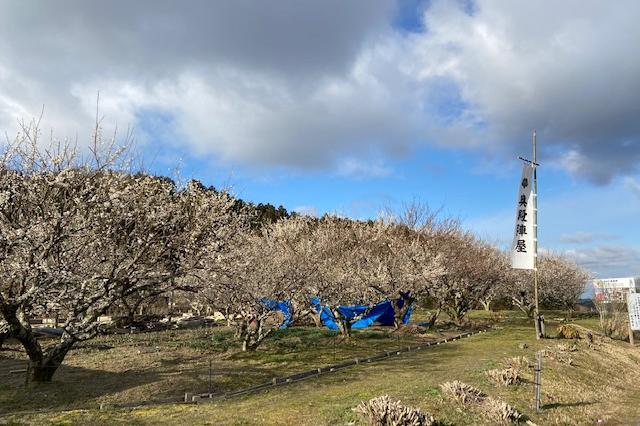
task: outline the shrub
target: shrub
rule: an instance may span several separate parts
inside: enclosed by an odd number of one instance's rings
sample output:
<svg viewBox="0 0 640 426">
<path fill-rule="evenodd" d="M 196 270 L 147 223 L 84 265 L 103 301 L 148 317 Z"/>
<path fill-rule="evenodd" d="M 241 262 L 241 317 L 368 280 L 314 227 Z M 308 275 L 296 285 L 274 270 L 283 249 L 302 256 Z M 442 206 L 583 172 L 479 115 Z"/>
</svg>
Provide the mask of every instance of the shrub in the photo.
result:
<svg viewBox="0 0 640 426">
<path fill-rule="evenodd" d="M 474 411 L 478 411 L 491 420 L 492 424 L 504 424 L 523 421 L 525 420 L 524 416 L 516 409 L 503 401 L 494 399 L 485 395 L 482 391 L 474 387 L 459 381 L 442 383 L 441 388 L 446 396 L 456 401 L 466 405 L 475 405 Z"/>
<path fill-rule="evenodd" d="M 572 366 L 574 365 L 574 361 L 566 352 L 561 349 L 554 349 L 549 347 L 540 351 L 543 357 L 548 358 L 567 365 Z"/>
<path fill-rule="evenodd" d="M 363 401 L 353 410 L 367 420 L 371 426 L 431 426 L 436 424 L 432 415 L 421 412 L 418 408 L 407 407 L 401 404 L 401 401 L 394 401 L 387 394 L 367 401 Z"/>
<path fill-rule="evenodd" d="M 495 369 L 487 371 L 486 372 L 487 377 L 496 385 L 505 386 L 511 385 L 518 384 L 522 383 L 522 377 L 520 374 L 520 370 L 516 368 L 511 367 L 503 369 Z"/>
<path fill-rule="evenodd" d="M 562 343 L 564 344 L 558 344 L 557 347 L 558 351 L 563 352 L 575 352 L 579 350 L 579 349 L 576 343 L 571 344 L 571 345 L 566 344 Z"/>
<path fill-rule="evenodd" d="M 503 359 L 502 364 L 507 368 L 512 368 L 522 370 L 520 369 L 525 369 L 530 367 L 530 362 L 528 358 L 524 356 L 519 356 L 517 357 L 512 357 Z"/>
<path fill-rule="evenodd" d="M 463 404 L 468 404 L 479 403 L 485 398 L 485 394 L 478 389 L 472 386 L 456 380 L 457 381 L 448 382 L 444 383 L 440 386 L 445 396 Z"/>
<path fill-rule="evenodd" d="M 516 409 L 503 401 L 491 398 L 487 398 L 482 404 L 481 408 L 484 415 L 494 422 L 501 424 L 507 424 L 522 421 L 524 416 Z"/>
</svg>

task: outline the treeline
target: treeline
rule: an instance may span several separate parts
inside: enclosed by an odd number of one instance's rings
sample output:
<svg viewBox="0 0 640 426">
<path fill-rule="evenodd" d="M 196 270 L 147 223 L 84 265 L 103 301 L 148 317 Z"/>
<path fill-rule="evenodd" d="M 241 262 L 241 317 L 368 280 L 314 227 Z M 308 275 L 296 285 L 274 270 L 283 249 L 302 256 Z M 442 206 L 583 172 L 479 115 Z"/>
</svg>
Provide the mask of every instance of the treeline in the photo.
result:
<svg viewBox="0 0 640 426">
<path fill-rule="evenodd" d="M 387 299 L 396 303 L 396 327 L 405 311 L 415 301 L 428 301 L 433 307 L 432 325 L 442 311 L 459 324 L 470 309 L 504 298 L 530 314 L 532 306 L 532 289 L 526 273 L 510 270 L 506 254 L 461 228 L 460 224 L 415 205 L 385 220 L 363 221 L 327 216 L 318 219 L 289 214 L 285 209 L 247 203 L 195 181 L 179 187 L 171 179 L 132 172 L 120 149 L 96 136 L 86 157 L 67 144 L 41 145 L 35 128 L 25 128 L 24 133 L 3 149 L 0 158 L 0 343 L 9 336 L 18 340 L 29 357 L 33 381 L 49 381 L 71 347 L 102 332 L 98 318 L 118 306 L 139 305 L 170 292 L 179 292 L 215 311 L 224 312 L 235 327 L 244 350 L 254 350 L 278 325 L 263 299 L 291 301 L 295 318 L 318 314 L 311 309 L 309 296 L 316 296 L 332 311 L 344 334 L 349 336 L 354 319 L 343 316 L 338 306 L 359 303 L 367 305 Z M 541 300 L 548 306 L 570 307 L 582 291 L 587 278 L 585 272 L 559 255 L 542 256 L 540 264 Z M 57 342 L 44 346 L 37 340 L 28 320 L 41 315 L 56 315 L 64 332 Z"/>
</svg>

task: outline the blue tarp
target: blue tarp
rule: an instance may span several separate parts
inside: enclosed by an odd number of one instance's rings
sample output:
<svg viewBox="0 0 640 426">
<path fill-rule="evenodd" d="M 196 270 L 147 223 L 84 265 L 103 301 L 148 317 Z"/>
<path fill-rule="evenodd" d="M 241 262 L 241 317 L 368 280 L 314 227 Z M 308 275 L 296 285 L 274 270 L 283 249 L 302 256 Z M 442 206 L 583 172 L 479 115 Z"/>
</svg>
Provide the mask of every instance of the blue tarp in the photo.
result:
<svg viewBox="0 0 640 426">
<path fill-rule="evenodd" d="M 394 308 L 392 302 L 388 300 L 371 306 L 364 305 L 344 306 L 338 306 L 337 308 L 341 315 L 348 320 L 359 318 L 352 324 L 351 328 L 364 328 L 370 326 L 375 322 L 381 325 L 390 326 L 394 325 Z M 311 303 L 315 311 L 320 313 L 320 319 L 324 325 L 333 330 L 338 330 L 339 328 L 335 317 L 327 305 L 322 305 L 319 297 L 311 297 Z M 402 319 L 404 325 L 408 323 L 413 310 L 413 304 L 407 310 Z M 401 308 L 405 301 L 401 298 L 396 301 L 397 305 Z"/>
<path fill-rule="evenodd" d="M 283 313 L 284 318 L 283 322 L 279 328 L 284 329 L 288 327 L 292 323 L 293 319 L 293 311 L 292 306 L 290 301 L 277 301 L 264 298 L 259 301 L 268 309 L 271 310 L 275 310 L 279 311 Z"/>
</svg>

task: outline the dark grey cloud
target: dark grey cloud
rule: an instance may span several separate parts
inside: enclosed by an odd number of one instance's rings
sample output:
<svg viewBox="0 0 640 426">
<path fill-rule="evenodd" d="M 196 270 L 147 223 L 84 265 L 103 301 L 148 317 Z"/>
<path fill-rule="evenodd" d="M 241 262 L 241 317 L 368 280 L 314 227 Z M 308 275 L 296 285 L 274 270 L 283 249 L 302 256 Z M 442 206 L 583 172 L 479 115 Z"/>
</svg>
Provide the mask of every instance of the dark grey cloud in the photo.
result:
<svg viewBox="0 0 640 426">
<path fill-rule="evenodd" d="M 37 115 L 44 103 L 46 107 L 45 119 L 60 134 L 71 136 L 90 127 L 97 92 L 101 91 L 102 111 L 110 121 L 135 124 L 143 117 L 155 114 L 171 117 L 176 142 L 197 153 L 212 153 L 230 161 L 255 162 L 270 165 L 292 165 L 305 168 L 340 166 L 340 156 L 377 148 L 395 156 L 405 151 L 416 131 L 404 105 L 406 94 L 395 95 L 389 80 L 399 73 L 385 56 L 384 39 L 393 34 L 390 25 L 395 8 L 394 2 L 343 1 L 287 1 L 269 2 L 241 0 L 225 2 L 196 0 L 185 3 L 166 0 L 90 2 L 75 0 L 55 2 L 16 2 L 0 0 L 0 129 L 11 130 L 16 118 Z M 158 140 L 151 129 L 141 139 Z"/>
<path fill-rule="evenodd" d="M 476 134 L 476 144 L 495 149 L 506 148 L 507 152 L 529 153 L 530 130 L 537 128 L 542 162 L 553 162 L 597 183 L 607 183 L 614 175 L 635 173 L 640 155 L 640 100 L 636 95 L 640 89 L 640 57 L 636 53 L 640 32 L 636 19 L 640 11 L 640 3 L 633 1 L 610 3 L 594 1 L 532 2 L 492 1 L 478 0 L 471 15 L 453 2 L 437 1 L 425 14 L 427 28 L 431 31 L 418 42 L 423 61 L 423 74 L 447 76 L 455 80 L 468 111 L 457 124 L 462 127 L 480 122 L 480 130 Z"/>
<path fill-rule="evenodd" d="M 88 74 L 120 75 L 130 78 L 132 72 L 144 72 L 141 78 L 165 76 L 170 78 L 184 68 L 229 65 L 248 68 L 257 71 L 281 73 L 287 76 L 320 77 L 325 74 L 344 73 L 349 69 L 356 56 L 371 36 L 377 35 L 387 27 L 392 8 L 391 2 L 341 1 L 286 1 L 269 2 L 241 0 L 214 2 L 206 0 L 191 0 L 187 3 L 165 0 L 89 2 L 82 0 L 63 0 L 55 2 L 15 1 L 0 1 L 0 24 L 3 35 L 1 43 L 3 54 L 14 60 L 11 65 L 32 73 L 81 78 Z"/>
<path fill-rule="evenodd" d="M 90 2 L 79 0 L 39 2 L 0 0 L 0 130 L 13 131 L 16 117 L 37 115 L 44 103 L 46 123 L 59 134 L 72 136 L 90 130 L 96 91 L 101 91 L 102 109 L 109 120 L 141 127 L 140 140 L 171 143 L 194 154 L 213 155 L 227 161 L 341 170 L 376 159 L 385 171 L 384 158 L 407 155 L 417 143 L 433 143 L 454 147 L 473 147 L 494 157 L 528 153 L 530 129 L 538 128 L 541 160 L 598 183 L 608 183 L 615 175 L 634 175 L 640 160 L 640 78 L 640 57 L 638 53 L 640 2 L 628 0 L 613 3 L 583 0 L 522 2 L 477 0 L 471 8 L 458 2 L 434 1 L 424 10 L 422 34 L 393 30 L 394 2 L 288 0 L 275 2 L 240 0 L 220 2 L 155 0 Z M 174 143 L 159 137 L 140 121 L 154 122 L 153 115 L 169 117 Z"/>
</svg>

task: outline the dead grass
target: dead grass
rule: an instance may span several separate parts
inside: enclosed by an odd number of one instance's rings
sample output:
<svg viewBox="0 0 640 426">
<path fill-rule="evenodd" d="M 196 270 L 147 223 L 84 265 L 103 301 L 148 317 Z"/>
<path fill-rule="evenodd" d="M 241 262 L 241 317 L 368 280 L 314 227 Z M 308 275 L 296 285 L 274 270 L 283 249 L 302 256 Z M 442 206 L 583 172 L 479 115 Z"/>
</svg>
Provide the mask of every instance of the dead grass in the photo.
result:
<svg viewBox="0 0 640 426">
<path fill-rule="evenodd" d="M 157 398 L 173 396 L 175 391 L 192 388 L 196 383 L 206 390 L 208 359 L 214 359 L 214 386 L 223 389 L 245 386 L 273 375 L 333 361 L 333 338 L 330 332 L 307 329 L 291 329 L 254 355 L 235 352 L 227 338 L 217 337 L 223 330 L 196 330 L 186 333 L 141 335 L 96 341 L 95 345 L 108 344 L 114 349 L 100 349 L 92 344 L 71 354 L 68 365 L 54 384 L 24 389 L 18 376 L 5 381 L 3 366 L 18 356 L 12 352 L 0 352 L 0 406 L 4 411 L 40 407 L 95 407 L 89 410 L 8 417 L 11 422 L 36 424 L 239 424 L 346 424 L 360 421 L 352 409 L 362 401 L 387 394 L 409 406 L 431 413 L 441 422 L 459 425 L 492 424 L 491 420 L 444 398 L 438 386 L 443 382 L 459 380 L 486 391 L 489 397 L 509 404 L 537 424 L 594 424 L 600 419 L 609 423 L 632 424 L 640 421 L 640 350 L 616 341 L 590 343 L 584 340 L 576 340 L 577 350 L 571 352 L 573 367 L 546 357 L 543 364 L 542 415 L 532 413 L 531 371 L 525 368 L 521 371 L 526 382 L 521 386 L 493 387 L 486 375 L 487 370 L 506 367 L 506 359 L 524 357 L 534 359 L 535 352 L 558 343 L 546 340 L 536 342 L 530 321 L 514 313 L 504 313 L 505 322 L 495 331 L 393 358 L 240 398 L 195 406 L 168 405 L 132 410 L 110 409 L 98 411 L 99 403 L 135 401 L 151 393 Z M 336 346 L 336 358 L 343 359 L 358 353 L 369 353 L 420 337 L 372 330 L 353 340 Z M 579 320 L 582 325 L 592 327 L 598 320 Z M 549 333 L 555 333 L 555 324 L 549 322 Z M 527 349 L 518 348 L 521 343 L 527 343 Z"/>
<path fill-rule="evenodd" d="M 417 333 L 398 333 L 387 327 L 376 327 L 364 330 L 354 330 L 354 339 L 343 340 L 337 332 L 309 327 L 278 331 L 256 352 L 242 353 L 233 339 L 233 331 L 225 327 L 214 327 L 204 329 L 155 332 L 125 335 L 106 336 L 79 345 L 72 350 L 50 384 L 25 386 L 25 374 L 9 374 L 10 370 L 24 369 L 28 360 L 17 345 L 5 345 L 11 350 L 0 352 L 0 413 L 39 409 L 52 409 L 93 408 L 101 406 L 141 405 L 150 402 L 179 402 L 186 392 L 195 393 L 211 392 L 221 394 L 269 381 L 273 378 L 296 373 L 375 353 L 430 341 L 458 333 L 454 329 L 431 332 L 423 328 Z M 208 375 L 211 364 L 211 381 Z"/>
</svg>

